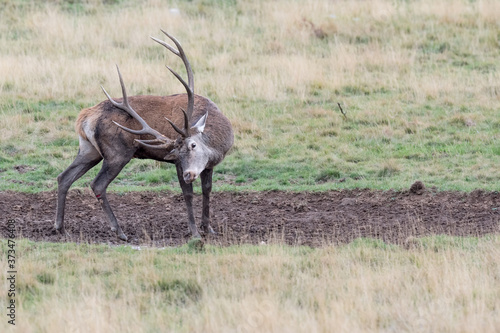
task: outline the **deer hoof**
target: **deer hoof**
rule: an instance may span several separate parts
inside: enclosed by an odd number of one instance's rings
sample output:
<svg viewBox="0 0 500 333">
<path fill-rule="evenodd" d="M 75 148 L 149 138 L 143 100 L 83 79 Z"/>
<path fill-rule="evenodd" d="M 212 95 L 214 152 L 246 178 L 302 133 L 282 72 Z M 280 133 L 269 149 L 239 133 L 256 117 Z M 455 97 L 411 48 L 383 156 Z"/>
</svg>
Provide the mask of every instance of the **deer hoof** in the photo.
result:
<svg viewBox="0 0 500 333">
<path fill-rule="evenodd" d="M 128 241 L 128 237 L 123 233 L 122 233 L 118 235 L 117 235 L 119 239 L 123 240 L 124 241 Z"/>
<path fill-rule="evenodd" d="M 65 237 L 70 237 L 70 235 L 66 230 L 64 227 L 65 226 L 63 226 L 59 228 L 55 227 L 56 232 L 61 235 Z"/>
<path fill-rule="evenodd" d="M 207 230 L 204 230 L 203 232 L 204 236 L 217 236 L 220 234 L 216 232 L 211 228 Z"/>
<path fill-rule="evenodd" d="M 212 227 L 208 224 L 209 225 L 203 225 L 202 223 L 201 229 L 204 235 L 212 235 L 214 236 L 218 234 L 218 233 L 214 231 Z"/>
</svg>

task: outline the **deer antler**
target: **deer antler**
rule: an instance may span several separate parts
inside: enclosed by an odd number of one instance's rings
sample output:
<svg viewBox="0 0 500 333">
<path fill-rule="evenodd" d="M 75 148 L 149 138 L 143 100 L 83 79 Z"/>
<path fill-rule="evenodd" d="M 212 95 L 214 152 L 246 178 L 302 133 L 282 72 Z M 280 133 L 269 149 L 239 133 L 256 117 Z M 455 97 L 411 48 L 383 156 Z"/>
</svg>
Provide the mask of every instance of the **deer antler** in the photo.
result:
<svg viewBox="0 0 500 333">
<path fill-rule="evenodd" d="M 165 117 L 165 118 L 180 135 L 185 138 L 190 136 L 190 122 L 194 107 L 194 82 L 192 69 L 182 47 L 175 37 L 171 36 L 165 31 L 161 29 L 162 32 L 173 41 L 177 48 L 177 50 L 166 42 L 153 37 L 152 39 L 165 47 L 173 53 L 182 59 L 185 66 L 188 78 L 188 83 L 185 82 L 181 76 L 168 66 L 166 66 L 178 80 L 182 83 L 186 90 L 188 97 L 188 102 L 187 111 L 181 108 L 184 115 L 184 130 L 178 128 L 172 121 Z M 174 141 L 153 129 L 139 116 L 133 108 L 129 105 L 125 88 L 119 68 L 117 68 L 122 89 L 123 99 L 122 103 L 118 103 L 112 99 L 105 89 L 101 86 L 102 89 L 112 104 L 128 113 L 141 124 L 142 130 L 133 130 L 123 126 L 113 121 L 118 126 L 124 130 L 134 134 L 149 134 L 155 136 L 157 139 L 149 140 L 136 140 L 141 144 L 148 147 L 157 148 L 172 148 Z M 158 145 L 152 145 L 148 143 L 162 143 Z"/>
<path fill-rule="evenodd" d="M 194 84 L 193 73 L 190 65 L 188 60 L 182 47 L 176 38 L 172 36 L 162 29 L 161 30 L 164 34 L 173 41 L 177 48 L 177 50 L 167 43 L 163 41 L 153 37 L 151 37 L 152 39 L 160 44 L 182 59 L 185 66 L 188 78 L 188 83 L 185 82 L 180 75 L 173 70 L 168 66 L 166 66 L 178 80 L 182 83 L 186 90 L 188 97 L 188 102 L 187 111 L 183 110 L 185 123 L 184 124 L 184 130 L 180 129 L 176 126 L 167 118 L 166 119 L 172 126 L 176 131 L 184 137 L 189 137 L 190 135 L 189 131 L 190 129 L 189 123 L 191 119 L 194 107 Z"/>
<path fill-rule="evenodd" d="M 131 116 L 135 119 L 141 124 L 142 128 L 141 130 L 133 130 L 121 125 L 114 121 L 112 122 L 124 130 L 133 134 L 141 135 L 144 134 L 148 134 L 156 137 L 156 139 L 148 140 L 140 140 L 136 139 L 136 141 L 145 146 L 153 148 L 173 148 L 174 141 L 168 138 L 162 134 L 155 130 L 150 127 L 137 113 L 129 104 L 125 87 L 122 76 L 119 69 L 117 64 L 117 69 L 122 90 L 123 100 L 121 103 L 119 103 L 112 99 L 102 85 L 101 87 L 103 91 L 111 103 L 115 106 L 127 112 Z M 152 145 L 148 143 L 162 143 L 158 145 Z"/>
</svg>

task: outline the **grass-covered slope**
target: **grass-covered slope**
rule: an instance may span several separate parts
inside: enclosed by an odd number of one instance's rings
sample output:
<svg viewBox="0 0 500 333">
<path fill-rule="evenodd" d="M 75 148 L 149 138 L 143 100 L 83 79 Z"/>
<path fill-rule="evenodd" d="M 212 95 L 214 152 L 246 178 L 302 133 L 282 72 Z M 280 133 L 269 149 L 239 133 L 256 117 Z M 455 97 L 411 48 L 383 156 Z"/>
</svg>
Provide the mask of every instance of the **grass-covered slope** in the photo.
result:
<svg viewBox="0 0 500 333">
<path fill-rule="evenodd" d="M 182 64 L 147 36 L 161 36 L 159 27 L 169 31 L 181 41 L 191 61 L 195 74 L 195 91 L 214 100 L 233 123 L 236 135 L 234 149 L 215 173 L 215 190 L 251 189 L 318 190 L 361 187 L 405 189 L 417 179 L 443 190 L 497 189 L 500 175 L 500 5 L 498 1 L 387 1 L 194 1 L 190 2 L 140 1 L 59 1 L 37 2 L 14 0 L 0 3 L 0 190 L 41 191 L 55 189 L 55 176 L 70 164 L 77 152 L 78 140 L 73 128 L 79 110 L 105 99 L 99 87 L 103 85 L 114 95 L 120 95 L 114 64 L 120 64 L 130 94 L 149 94 L 164 95 L 183 92 L 183 86 L 163 67 L 166 63 L 180 71 Z M 151 161 L 132 161 L 110 187 L 118 191 L 177 188 L 174 168 Z M 98 168 L 78 182 L 76 186 L 87 186 Z M 346 117 L 341 114 L 337 102 L 345 109 Z"/>
</svg>

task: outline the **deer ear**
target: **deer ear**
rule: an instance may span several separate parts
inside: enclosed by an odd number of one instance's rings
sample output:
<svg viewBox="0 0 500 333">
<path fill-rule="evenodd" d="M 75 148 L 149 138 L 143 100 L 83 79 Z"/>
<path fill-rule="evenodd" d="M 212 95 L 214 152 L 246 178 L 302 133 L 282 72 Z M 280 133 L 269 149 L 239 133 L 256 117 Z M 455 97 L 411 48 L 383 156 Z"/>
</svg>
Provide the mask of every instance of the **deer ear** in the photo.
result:
<svg viewBox="0 0 500 333">
<path fill-rule="evenodd" d="M 177 149 L 174 149 L 168 153 L 164 158 L 164 160 L 175 160 L 177 159 L 179 155 L 178 154 Z"/>
<path fill-rule="evenodd" d="M 191 128 L 192 129 L 198 132 L 198 133 L 202 133 L 204 130 L 208 113 L 208 112 L 200 118 Z"/>
</svg>

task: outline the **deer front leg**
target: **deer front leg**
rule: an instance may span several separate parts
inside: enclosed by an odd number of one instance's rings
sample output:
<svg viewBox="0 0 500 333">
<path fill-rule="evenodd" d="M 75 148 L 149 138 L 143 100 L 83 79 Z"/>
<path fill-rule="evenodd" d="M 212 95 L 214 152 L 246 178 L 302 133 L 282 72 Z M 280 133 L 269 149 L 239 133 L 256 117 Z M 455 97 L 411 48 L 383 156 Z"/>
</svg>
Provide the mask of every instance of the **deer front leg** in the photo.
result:
<svg viewBox="0 0 500 333">
<path fill-rule="evenodd" d="M 201 227 L 203 231 L 208 234 L 216 234 L 212 228 L 210 224 L 210 196 L 212 188 L 212 181 L 213 169 L 205 169 L 201 174 L 202 189 L 203 199 L 202 218 L 202 222 Z"/>
<path fill-rule="evenodd" d="M 193 209 L 192 205 L 193 195 L 193 187 L 191 183 L 187 184 L 184 180 L 182 167 L 181 167 L 180 163 L 176 163 L 176 167 L 178 179 L 182 190 L 186 205 L 188 217 L 188 225 L 193 238 L 201 238 L 201 237 L 197 229 L 194 217 Z"/>
</svg>

